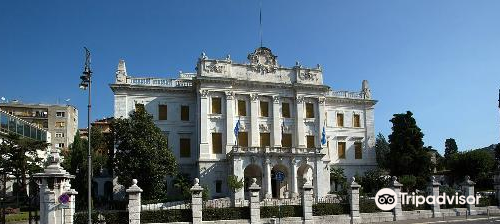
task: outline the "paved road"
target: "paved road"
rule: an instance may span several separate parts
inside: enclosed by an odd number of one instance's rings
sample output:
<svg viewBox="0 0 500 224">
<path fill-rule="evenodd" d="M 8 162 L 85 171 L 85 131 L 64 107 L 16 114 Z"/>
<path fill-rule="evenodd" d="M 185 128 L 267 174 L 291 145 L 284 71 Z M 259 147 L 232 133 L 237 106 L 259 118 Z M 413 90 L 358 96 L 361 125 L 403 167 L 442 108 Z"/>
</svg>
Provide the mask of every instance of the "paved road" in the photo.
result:
<svg viewBox="0 0 500 224">
<path fill-rule="evenodd" d="M 493 223 L 500 224 L 500 216 L 491 217 L 483 216 L 471 216 L 466 219 L 465 216 L 459 216 L 457 217 L 445 217 L 445 219 L 441 218 L 423 219 L 413 220 L 409 220 L 390 222 L 385 222 L 385 223 L 386 224 L 392 223 L 399 224 L 431 224 L 452 223 L 458 223 L 462 224 L 463 223 L 486 224 Z M 384 224 L 384 223 L 378 223 L 379 224 Z"/>
</svg>

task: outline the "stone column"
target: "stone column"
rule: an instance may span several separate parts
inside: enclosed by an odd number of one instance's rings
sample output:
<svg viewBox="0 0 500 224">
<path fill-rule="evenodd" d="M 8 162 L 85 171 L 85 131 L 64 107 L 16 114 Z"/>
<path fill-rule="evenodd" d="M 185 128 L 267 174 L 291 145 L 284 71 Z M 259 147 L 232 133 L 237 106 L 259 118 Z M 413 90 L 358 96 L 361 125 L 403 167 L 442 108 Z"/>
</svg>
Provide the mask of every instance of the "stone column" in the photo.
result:
<svg viewBox="0 0 500 224">
<path fill-rule="evenodd" d="M 304 224 L 310 224 L 314 223 L 312 210 L 313 200 L 313 188 L 312 184 L 309 179 L 308 179 L 302 188 L 303 190 L 302 196 L 303 216 Z"/>
<path fill-rule="evenodd" d="M 260 133 L 258 121 L 259 115 L 259 110 L 258 112 L 259 104 L 259 99 L 258 94 L 255 94 L 255 93 L 250 95 L 250 119 L 251 127 L 250 140 L 251 138 L 250 146 L 252 147 L 256 147 L 260 146 Z"/>
<path fill-rule="evenodd" d="M 431 179 L 429 183 L 428 190 L 429 194 L 432 195 L 437 199 L 437 198 L 439 195 L 439 188 L 441 184 L 438 182 L 434 176 L 431 176 Z M 437 201 L 435 201 L 434 204 L 430 205 L 433 212 L 433 216 L 434 218 L 439 217 L 441 217 L 440 206 Z"/>
<path fill-rule="evenodd" d="M 475 184 L 476 183 L 470 180 L 470 176 L 466 176 L 465 179 L 465 181 L 461 184 L 464 189 L 464 196 L 466 197 L 471 196 L 475 197 L 474 186 Z M 469 211 L 469 215 L 476 215 L 475 206 L 474 204 L 468 204 L 468 202 L 466 206 L 467 208 L 468 213 Z"/>
<path fill-rule="evenodd" d="M 298 194 L 298 190 L 297 173 L 297 162 L 295 158 L 291 158 L 291 186 L 291 198 L 297 198 Z"/>
<path fill-rule="evenodd" d="M 397 202 L 396 206 L 393 210 L 393 220 L 396 221 L 400 220 L 404 220 L 404 217 L 402 213 L 402 206 L 401 189 L 403 185 L 397 181 L 397 177 L 393 175 L 392 180 L 392 188 L 396 194 L 397 198 Z"/>
<path fill-rule="evenodd" d="M 494 174 L 494 183 L 495 195 L 498 203 L 500 206 L 500 168 L 497 168 Z"/>
<path fill-rule="evenodd" d="M 129 216 L 129 224 L 139 224 L 141 223 L 140 219 L 141 211 L 141 194 L 143 191 L 137 184 L 137 179 L 133 179 L 132 182 L 132 186 L 127 189 L 126 192 L 128 194 L 129 198 L 128 208 Z"/>
<path fill-rule="evenodd" d="M 192 224 L 201 224 L 202 222 L 202 202 L 203 204 L 202 197 L 202 193 L 203 189 L 199 184 L 199 179 L 195 177 L 193 187 L 189 190 L 191 190 L 192 198 L 191 202 L 192 218 Z"/>
<path fill-rule="evenodd" d="M 297 139 L 297 145 L 300 149 L 300 147 L 304 148 L 306 147 L 305 138 L 305 134 L 304 129 L 305 131 L 304 118 L 305 118 L 304 113 L 304 106 L 303 102 L 304 100 L 303 96 L 297 96 L 296 99 L 296 133 L 294 134 L 296 139 Z"/>
<path fill-rule="evenodd" d="M 233 175 L 234 175 L 240 178 L 244 178 L 243 161 L 242 159 L 237 156 L 234 156 L 233 161 Z M 242 188 L 234 192 L 234 199 L 233 203 L 236 205 L 238 201 L 244 200 L 244 189 Z"/>
<path fill-rule="evenodd" d="M 273 125 L 273 130 L 272 134 L 273 138 L 273 143 L 272 143 L 274 147 L 281 147 L 281 138 L 282 140 L 281 131 L 281 116 L 282 116 L 280 112 L 280 97 L 278 96 L 273 96 L 273 102 L 272 107 L 273 113 L 272 111 Z"/>
<path fill-rule="evenodd" d="M 230 152 L 232 149 L 236 142 L 234 132 L 235 123 L 234 120 L 234 111 L 235 107 L 234 94 L 233 92 L 227 92 L 225 93 L 226 97 L 226 146 L 226 153 Z"/>
<path fill-rule="evenodd" d="M 199 122 L 200 134 L 200 159 L 209 159 L 210 157 L 210 152 L 208 140 L 209 137 L 208 122 Z M 207 90 L 200 90 L 200 115 L 199 119 L 202 121 L 208 121 L 209 105 L 210 107 L 208 97 L 209 91 Z"/>
<path fill-rule="evenodd" d="M 250 223 L 253 224 L 259 224 L 261 223 L 260 218 L 260 194 L 259 194 L 261 187 L 256 183 L 257 179 L 256 178 L 252 178 L 252 183 L 250 187 L 249 186 L 250 196 Z"/>
<path fill-rule="evenodd" d="M 349 194 L 350 198 L 350 204 L 351 224 L 360 223 L 361 223 L 360 211 L 359 202 L 359 190 L 361 186 L 357 183 L 356 184 L 355 179 L 356 178 L 352 177 L 350 186 L 350 190 Z"/>
<path fill-rule="evenodd" d="M 271 175 L 271 163 L 270 159 L 266 159 L 265 161 L 265 165 L 264 176 L 266 184 L 265 187 L 265 198 L 268 199 L 272 198 L 272 194 Z"/>
</svg>

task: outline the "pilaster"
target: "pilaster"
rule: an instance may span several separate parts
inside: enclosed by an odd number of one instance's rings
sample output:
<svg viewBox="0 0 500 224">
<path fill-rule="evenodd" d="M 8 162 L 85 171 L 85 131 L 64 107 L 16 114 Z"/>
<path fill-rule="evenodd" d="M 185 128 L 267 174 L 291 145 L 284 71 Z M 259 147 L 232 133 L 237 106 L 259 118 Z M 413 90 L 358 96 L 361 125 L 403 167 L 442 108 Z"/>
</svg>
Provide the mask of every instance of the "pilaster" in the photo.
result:
<svg viewBox="0 0 500 224">
<path fill-rule="evenodd" d="M 226 97 L 226 149 L 226 153 L 231 151 L 233 146 L 235 145 L 235 141 L 234 128 L 235 124 L 234 119 L 234 110 L 235 108 L 234 93 L 229 91 L 225 93 Z"/>
<path fill-rule="evenodd" d="M 259 99 L 258 95 L 254 93 L 250 95 L 250 101 L 251 99 L 250 106 L 250 116 L 251 130 L 250 137 L 251 141 L 250 146 L 252 147 L 256 147 L 260 146 L 260 142 L 259 127 L 258 123 L 259 113 L 258 109 Z"/>
<path fill-rule="evenodd" d="M 297 139 L 296 144 L 297 142 L 297 147 L 302 147 L 302 148 L 306 147 L 305 136 L 305 130 L 304 117 L 305 119 L 304 112 L 304 100 L 303 96 L 297 96 L 296 99 L 296 119 L 296 131 L 295 138 Z"/>
<path fill-rule="evenodd" d="M 210 152 L 208 140 L 209 135 L 208 124 L 209 102 L 208 96 L 209 94 L 208 90 L 200 90 L 200 122 L 200 135 L 200 159 L 209 159 L 210 157 Z"/>
<path fill-rule="evenodd" d="M 272 143 L 274 147 L 281 147 L 281 137 L 282 139 L 281 132 L 281 122 L 280 103 L 280 97 L 278 96 L 273 96 L 272 110 L 273 110 L 272 116 L 273 118 L 273 130 L 272 134 L 273 138 L 273 143 Z"/>
</svg>

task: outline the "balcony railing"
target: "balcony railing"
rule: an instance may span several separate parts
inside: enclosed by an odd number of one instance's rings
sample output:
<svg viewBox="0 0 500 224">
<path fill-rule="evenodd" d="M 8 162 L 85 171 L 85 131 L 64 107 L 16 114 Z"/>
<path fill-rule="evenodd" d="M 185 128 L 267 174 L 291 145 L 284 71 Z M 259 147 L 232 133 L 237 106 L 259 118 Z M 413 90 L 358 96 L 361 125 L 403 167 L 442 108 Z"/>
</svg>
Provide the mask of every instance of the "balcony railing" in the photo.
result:
<svg viewBox="0 0 500 224">
<path fill-rule="evenodd" d="M 330 91 L 327 96 L 342 98 L 357 99 L 364 99 L 363 94 L 363 92 L 358 92 L 340 91 Z"/>
<path fill-rule="evenodd" d="M 293 147 L 267 147 L 269 146 L 263 147 L 251 147 L 233 146 L 232 151 L 229 153 L 247 154 L 245 153 L 252 154 L 263 154 L 268 153 L 289 154 L 321 154 L 321 152 L 322 148 L 315 148 Z"/>
<path fill-rule="evenodd" d="M 156 86 L 169 87 L 188 87 L 192 86 L 192 81 L 190 80 L 170 79 L 158 78 L 129 78 L 126 83 L 129 83 L 133 85 Z"/>
</svg>

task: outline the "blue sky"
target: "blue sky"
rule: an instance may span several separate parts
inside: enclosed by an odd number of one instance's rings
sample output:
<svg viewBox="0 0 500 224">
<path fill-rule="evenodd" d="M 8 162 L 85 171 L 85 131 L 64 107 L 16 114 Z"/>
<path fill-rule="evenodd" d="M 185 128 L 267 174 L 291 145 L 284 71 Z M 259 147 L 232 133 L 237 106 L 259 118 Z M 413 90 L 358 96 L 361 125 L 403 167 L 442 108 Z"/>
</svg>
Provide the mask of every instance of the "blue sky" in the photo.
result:
<svg viewBox="0 0 500 224">
<path fill-rule="evenodd" d="M 393 114 L 411 110 L 425 135 L 424 142 L 442 152 L 445 138 L 456 138 L 460 151 L 500 142 L 500 118 L 497 100 L 500 81 L 500 1 L 452 0 L 393 0 L 365 1 L 350 0 L 298 1 L 263 1 L 263 21 L 264 45 L 272 49 L 283 66 L 292 66 L 297 61 L 312 67 L 319 63 L 324 69 L 325 83 L 337 90 L 359 90 L 363 79 L 369 80 L 374 98 L 380 100 L 376 107 L 376 131 L 388 135 L 391 127 L 390 119 Z M 0 2 L 0 95 L 10 99 L 18 99 L 24 102 L 57 103 L 67 99 L 80 110 L 80 128 L 86 124 L 86 94 L 77 88 L 84 60 L 83 46 L 90 48 L 93 55 L 94 87 L 93 119 L 113 115 L 113 97 L 108 84 L 114 82 L 114 73 L 119 59 L 126 59 L 129 74 L 175 77 L 179 71 L 194 71 L 196 60 L 203 50 L 210 57 L 222 57 L 229 53 L 234 61 L 246 61 L 246 55 L 259 46 L 259 1 L 226 0 L 214 1 L 33 1 L 19 1 L 9 0 Z"/>
</svg>

